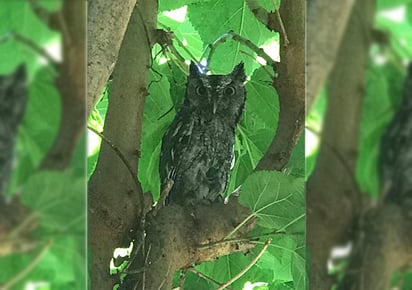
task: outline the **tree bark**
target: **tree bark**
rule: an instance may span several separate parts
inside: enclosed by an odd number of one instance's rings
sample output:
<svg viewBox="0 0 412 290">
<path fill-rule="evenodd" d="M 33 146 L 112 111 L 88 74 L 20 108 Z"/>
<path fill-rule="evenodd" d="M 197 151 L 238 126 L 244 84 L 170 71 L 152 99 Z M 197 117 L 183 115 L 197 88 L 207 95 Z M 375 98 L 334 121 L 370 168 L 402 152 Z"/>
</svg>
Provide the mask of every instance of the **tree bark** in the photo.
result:
<svg viewBox="0 0 412 290">
<path fill-rule="evenodd" d="M 83 132 L 86 121 L 85 114 L 85 83 L 86 71 L 84 66 L 86 58 L 86 5 L 84 1 L 64 1 L 62 10 L 50 16 L 48 25 L 53 29 L 60 31 L 62 35 L 63 55 L 63 62 L 58 65 L 59 75 L 56 81 L 56 85 L 59 90 L 61 99 L 61 117 L 58 132 L 53 144 L 44 158 L 40 167 L 47 170 L 54 169 L 61 170 L 67 167 L 70 162 L 75 148 Z"/>
<path fill-rule="evenodd" d="M 87 28 L 88 44 L 87 48 L 88 54 L 87 63 L 87 69 L 88 73 L 87 80 L 87 116 L 89 116 L 102 92 L 104 87 L 113 71 L 122 41 L 132 13 L 133 9 L 136 4 L 136 0 L 123 0 L 120 6 L 117 1 L 97 0 L 88 0 L 88 23 Z"/>
<path fill-rule="evenodd" d="M 412 219 L 402 207 L 393 203 L 388 203 L 373 209 L 365 215 L 363 224 L 354 242 L 354 249 L 349 262 L 348 268 L 342 282 L 339 285 L 338 290 L 354 290 L 358 289 L 369 290 L 385 290 L 390 289 L 392 278 L 394 271 L 408 266 L 412 261 L 412 237 L 410 234 L 412 227 Z"/>
<path fill-rule="evenodd" d="M 164 290 L 172 289 L 174 273 L 180 269 L 184 269 L 204 261 L 212 261 L 219 257 L 235 252 L 245 252 L 255 247 L 255 244 L 242 241 L 256 224 L 256 219 L 251 220 L 232 236 L 230 240 L 224 241 L 225 236 L 230 232 L 251 214 L 249 210 L 238 203 L 235 197 L 228 204 L 216 203 L 212 206 L 198 205 L 186 208 L 178 205 L 170 205 L 159 210 L 158 214 L 154 216 L 149 214 L 146 225 L 146 234 L 144 251 L 143 255 L 139 254 L 137 259 L 128 270 L 134 274 L 128 274 L 119 289 L 160 289 Z"/>
<path fill-rule="evenodd" d="M 274 30 L 280 33 L 280 52 L 281 62 L 277 65 L 276 70 L 279 76 L 272 82 L 279 96 L 280 109 L 279 118 L 276 134 L 268 150 L 257 166 L 257 170 L 281 170 L 287 163 L 296 144 L 304 126 L 305 94 L 305 1 L 299 0 L 297 1 L 285 1 L 281 3 L 279 14 L 280 13 L 285 31 L 279 22 L 276 13 L 269 13 L 267 25 L 269 29 Z"/>
<path fill-rule="evenodd" d="M 309 0 L 307 7 L 307 33 L 306 38 L 308 39 L 307 46 L 307 57 L 306 73 L 307 79 L 306 88 L 307 92 L 306 99 L 306 114 L 309 112 L 316 97 L 320 90 L 324 85 L 329 75 L 335 64 L 335 60 L 337 55 L 348 20 L 355 2 L 355 0 L 336 1 L 332 2 L 327 0 Z"/>
<path fill-rule="evenodd" d="M 147 75 L 151 60 L 151 51 L 156 24 L 157 12 L 157 1 L 143 0 L 135 8 L 130 19 L 124 39 L 122 43 L 114 72 L 113 83 L 105 123 L 104 134 L 123 154 L 133 171 L 134 179 L 138 176 L 137 171 L 140 148 L 143 114 L 145 101 L 147 94 Z M 93 259 L 92 266 L 91 281 L 93 289 L 112 289 L 115 279 L 109 276 L 108 267 L 114 249 L 129 241 L 128 233 L 139 223 L 139 212 L 141 208 L 143 193 L 141 188 L 137 187 L 127 167 L 111 147 L 103 141 L 95 171 L 89 182 L 88 209 L 88 239 Z M 96 15 L 99 19 L 102 15 Z"/>
</svg>

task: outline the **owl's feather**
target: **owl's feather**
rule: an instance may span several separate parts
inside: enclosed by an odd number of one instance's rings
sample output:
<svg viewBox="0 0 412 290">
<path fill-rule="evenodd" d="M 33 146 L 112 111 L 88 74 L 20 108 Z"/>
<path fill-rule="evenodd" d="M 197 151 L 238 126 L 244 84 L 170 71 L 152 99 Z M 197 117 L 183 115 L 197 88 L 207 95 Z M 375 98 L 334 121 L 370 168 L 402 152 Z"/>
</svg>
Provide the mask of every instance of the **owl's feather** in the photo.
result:
<svg viewBox="0 0 412 290">
<path fill-rule="evenodd" d="M 394 116 L 382 138 L 379 160 L 379 169 L 382 191 L 386 200 L 397 202 L 401 204 L 407 202 L 412 204 L 412 62 L 408 70 L 408 74 L 405 82 L 403 98 Z"/>
<path fill-rule="evenodd" d="M 27 98 L 25 66 L 20 66 L 12 75 L 0 76 L 0 194 L 4 192 L 7 186 L 9 177 L 11 172 L 12 162 L 14 155 L 15 138 L 17 133 L 17 130 L 23 116 Z"/>
<path fill-rule="evenodd" d="M 204 200 L 215 201 L 224 193 L 228 185 L 230 169 L 233 157 L 233 150 L 236 126 L 240 119 L 243 111 L 246 95 L 244 87 L 245 74 L 242 62 L 229 75 L 205 75 L 200 73 L 195 65 L 191 63 L 184 102 L 163 137 L 160 160 L 160 173 L 162 189 L 170 178 L 174 182 L 165 203 L 193 204 Z"/>
</svg>

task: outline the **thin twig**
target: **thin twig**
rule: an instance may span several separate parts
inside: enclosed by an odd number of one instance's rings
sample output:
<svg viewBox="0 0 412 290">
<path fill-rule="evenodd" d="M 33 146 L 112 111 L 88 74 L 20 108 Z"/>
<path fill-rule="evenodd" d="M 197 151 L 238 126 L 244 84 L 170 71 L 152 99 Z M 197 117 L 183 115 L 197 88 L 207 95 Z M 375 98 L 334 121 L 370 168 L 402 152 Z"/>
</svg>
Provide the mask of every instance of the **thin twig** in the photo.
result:
<svg viewBox="0 0 412 290">
<path fill-rule="evenodd" d="M 238 225 L 223 239 L 226 240 L 228 239 L 242 227 L 248 223 L 251 219 L 256 217 L 254 213 L 251 214 L 247 217 Z"/>
<path fill-rule="evenodd" d="M 214 279 L 199 271 L 196 268 L 192 267 L 188 267 L 187 270 L 199 276 L 200 277 L 213 283 L 219 286 L 223 284 Z M 229 287 L 225 288 L 231 290 L 231 288 L 227 288 Z"/>
<path fill-rule="evenodd" d="M 149 247 L 147 252 L 146 255 L 144 262 L 143 268 L 142 281 L 142 289 L 145 289 L 145 279 L 146 267 L 148 260 L 149 255 L 151 250 L 151 244 L 149 244 Z"/>
<path fill-rule="evenodd" d="M 3 285 L 0 285 L 0 290 L 6 290 L 11 289 L 12 286 L 19 282 L 35 268 L 39 263 L 46 253 L 47 253 L 51 246 L 53 242 L 53 240 L 49 240 L 37 256 L 22 270 L 15 276 Z"/>
<path fill-rule="evenodd" d="M 141 206 L 140 212 L 142 220 L 144 219 L 143 214 L 144 216 L 144 199 L 141 193 L 142 193 L 140 185 L 131 165 L 128 162 L 126 158 L 118 148 L 107 138 L 101 133 L 94 128 L 88 125 L 87 128 L 97 135 L 105 142 L 110 146 L 110 147 L 122 161 L 127 168 L 129 172 L 136 187 L 137 192 L 138 194 L 139 202 Z"/>
<path fill-rule="evenodd" d="M 152 67 L 153 64 L 152 49 L 150 37 L 152 34 L 149 33 L 148 28 L 144 19 L 145 19 L 142 14 L 142 13 L 141 9 L 137 9 L 138 14 L 145 32 L 146 37 L 147 51 L 149 52 L 150 56 L 149 61 L 150 59 L 150 63 L 149 67 Z M 153 44 L 154 46 L 154 43 Z"/>
<path fill-rule="evenodd" d="M 157 120 L 160 120 L 168 114 L 173 110 L 174 106 L 173 106 L 169 109 L 159 117 L 158 118 Z"/>
<path fill-rule="evenodd" d="M 279 7 L 277 7 L 276 0 L 273 0 L 273 2 L 275 10 L 275 14 L 280 27 L 280 32 L 284 37 L 284 41 L 283 46 L 286 47 L 288 46 L 290 42 L 287 35 L 282 19 L 280 14 Z"/>
<path fill-rule="evenodd" d="M 134 274 L 139 273 L 144 269 L 138 269 L 130 271 L 128 270 L 135 260 L 137 256 L 140 249 L 141 247 L 142 249 L 142 243 L 138 243 L 140 244 L 137 246 L 136 245 L 136 241 L 134 241 L 133 247 L 128 263 L 122 271 L 122 273 L 130 274 Z M 144 238 L 141 239 L 144 241 Z"/>
<path fill-rule="evenodd" d="M 12 240 L 16 239 L 21 236 L 28 230 L 26 229 L 30 229 L 36 221 L 37 217 L 35 213 L 31 213 L 20 223 L 10 231 L 10 233 L 6 236 L 6 240 Z"/>
<path fill-rule="evenodd" d="M 50 55 L 47 51 L 30 39 L 16 32 L 9 32 L 9 33 L 5 35 L 0 38 L 0 43 L 6 42 L 7 41 L 11 39 L 13 39 L 25 45 L 31 49 L 36 53 L 45 58 L 47 61 L 49 63 L 56 67 L 58 66 L 58 61 L 54 59 Z"/>
<path fill-rule="evenodd" d="M 271 239 L 268 239 L 265 243 L 261 250 L 255 258 L 240 272 L 231 279 L 225 283 L 220 286 L 217 290 L 222 290 L 226 288 L 246 273 L 253 265 L 257 263 L 257 262 L 266 250 L 271 242 Z"/>
<path fill-rule="evenodd" d="M 176 48 L 173 44 L 172 42 L 171 44 L 167 45 L 166 46 L 168 50 L 169 50 L 172 55 L 174 55 L 179 62 L 180 63 L 185 63 L 185 60 L 183 56 L 178 52 Z"/>
<path fill-rule="evenodd" d="M 188 54 L 191 59 L 191 61 L 195 62 L 198 65 L 200 65 L 200 63 L 187 47 L 183 45 L 182 41 L 174 34 L 171 29 L 164 24 L 160 22 L 157 23 L 164 28 L 164 29 L 170 33 L 173 33 L 173 38 L 172 39 L 176 41 L 181 48 Z M 174 48 L 175 50 L 177 49 L 175 48 Z M 180 54 L 179 55 L 180 57 Z"/>
<path fill-rule="evenodd" d="M 195 246 L 198 250 L 199 249 L 211 248 L 221 244 L 238 243 L 251 244 L 255 244 L 255 242 L 260 238 L 256 237 L 258 238 L 243 238 L 225 239 L 217 241 L 204 244 L 202 244 Z"/>
<path fill-rule="evenodd" d="M 312 133 L 321 140 L 323 146 L 324 145 L 331 150 L 331 151 L 342 165 L 344 169 L 350 178 L 352 187 L 355 192 L 359 192 L 357 183 L 358 184 L 356 179 L 355 174 L 346 160 L 342 153 L 331 144 L 328 142 L 322 139 L 322 133 L 314 129 L 309 126 L 305 126 L 305 129 L 309 130 Z"/>
<path fill-rule="evenodd" d="M 208 45 L 205 50 L 202 56 L 202 60 L 204 58 L 209 48 L 209 53 L 207 59 L 206 70 L 209 65 L 210 65 L 211 59 L 215 51 L 219 44 L 223 43 L 228 39 L 232 39 L 246 46 L 266 61 L 269 66 L 275 67 L 276 65 L 276 61 L 271 58 L 263 49 L 257 46 L 248 39 L 247 39 L 232 31 L 230 31 L 225 33 L 216 39 L 213 43 Z"/>
<path fill-rule="evenodd" d="M 197 59 L 191 52 L 191 51 L 184 46 L 182 42 L 178 37 L 174 36 L 174 38 L 173 38 L 184 51 L 188 54 L 191 59 L 191 61 L 195 62 L 199 67 L 200 63 Z"/>
<path fill-rule="evenodd" d="M 275 75 L 274 75 L 270 72 L 266 66 L 261 64 L 261 66 L 266 73 L 267 73 L 271 80 L 275 79 Z M 255 56 L 252 55 L 252 54 L 242 50 L 240 50 L 240 52 L 246 55 L 255 61 Z M 260 64 L 259 61 L 258 63 Z"/>
<path fill-rule="evenodd" d="M 182 270 L 179 281 L 179 287 L 180 289 L 184 289 L 184 286 L 186 278 L 187 269 L 182 269 Z"/>
<path fill-rule="evenodd" d="M 271 237 L 275 235 L 284 235 L 287 233 L 283 231 L 276 231 L 274 232 L 268 233 L 263 235 L 255 236 L 251 236 L 247 238 L 243 238 L 225 239 L 217 241 L 204 244 L 200 244 L 195 247 L 199 249 L 207 248 L 211 248 L 215 246 L 220 244 L 231 243 L 238 243 L 259 244 L 263 244 L 257 240 L 264 238 L 265 237 Z M 289 233 L 289 235 L 295 235 L 290 233 Z M 296 233 L 300 235 L 302 234 L 300 233 Z"/>
<path fill-rule="evenodd" d="M 158 288 L 158 290 L 161 290 L 163 286 L 166 281 L 166 280 L 169 275 L 171 266 L 171 262 L 170 260 L 167 271 L 165 276 L 166 276 L 162 281 Z"/>
<path fill-rule="evenodd" d="M 165 53 L 168 59 L 174 63 L 186 76 L 187 72 L 187 66 L 183 60 L 183 62 L 179 60 L 175 53 L 179 53 L 175 50 L 175 52 L 171 51 L 170 47 L 168 46 L 166 50 L 165 49 Z M 176 57 L 171 57 L 174 56 Z"/>
<path fill-rule="evenodd" d="M 174 184 L 174 182 L 172 179 L 168 179 L 166 183 L 163 188 L 162 193 L 161 191 L 159 199 L 154 207 L 151 212 L 155 216 L 160 208 L 165 204 L 165 201 L 171 190 Z"/>
</svg>

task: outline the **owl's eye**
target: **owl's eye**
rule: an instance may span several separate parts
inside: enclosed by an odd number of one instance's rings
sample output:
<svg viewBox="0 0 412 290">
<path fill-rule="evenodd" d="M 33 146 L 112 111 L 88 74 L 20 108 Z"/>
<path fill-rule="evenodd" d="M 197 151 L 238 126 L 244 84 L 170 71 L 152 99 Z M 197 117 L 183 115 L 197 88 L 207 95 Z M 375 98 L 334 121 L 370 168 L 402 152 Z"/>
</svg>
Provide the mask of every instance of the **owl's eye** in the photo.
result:
<svg viewBox="0 0 412 290">
<path fill-rule="evenodd" d="M 224 95 L 227 96 L 232 96 L 234 95 L 236 91 L 234 87 L 230 86 L 229 86 L 225 88 L 223 92 Z"/>
<path fill-rule="evenodd" d="M 206 91 L 206 89 L 202 86 L 197 86 L 195 90 L 195 91 L 198 96 L 202 96 L 205 95 Z"/>
</svg>

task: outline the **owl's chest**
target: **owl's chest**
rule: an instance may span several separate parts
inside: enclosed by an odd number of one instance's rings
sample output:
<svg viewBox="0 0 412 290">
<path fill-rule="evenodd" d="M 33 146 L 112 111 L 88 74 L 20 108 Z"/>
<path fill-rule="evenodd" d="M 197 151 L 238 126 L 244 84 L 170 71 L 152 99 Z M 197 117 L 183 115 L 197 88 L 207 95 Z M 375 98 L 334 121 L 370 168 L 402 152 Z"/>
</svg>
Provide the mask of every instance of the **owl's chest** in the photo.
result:
<svg viewBox="0 0 412 290">
<path fill-rule="evenodd" d="M 171 152 L 171 159 L 180 164 L 186 164 L 185 168 L 201 164 L 204 166 L 214 166 L 222 161 L 223 159 L 230 158 L 232 153 L 234 140 L 234 131 L 222 121 L 217 119 L 204 120 L 206 119 L 194 116 L 191 118 L 186 118 L 184 122 L 178 122 L 171 132 L 168 133 L 172 136 L 170 152 Z"/>
<path fill-rule="evenodd" d="M 221 146 L 230 145 L 232 142 L 234 137 L 234 133 L 232 129 L 226 124 L 222 120 L 214 119 L 206 121 L 201 119 L 196 119 L 196 117 L 193 121 L 193 128 L 192 132 L 188 141 L 188 145 L 191 146 L 197 145 L 202 146 L 204 150 L 211 150 L 213 151 Z"/>
</svg>

